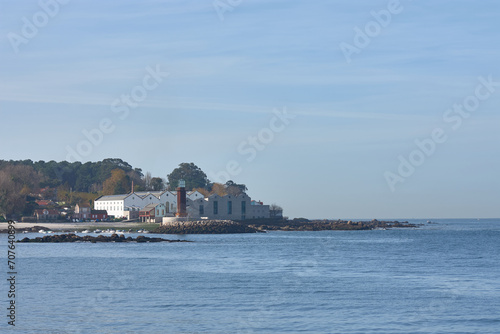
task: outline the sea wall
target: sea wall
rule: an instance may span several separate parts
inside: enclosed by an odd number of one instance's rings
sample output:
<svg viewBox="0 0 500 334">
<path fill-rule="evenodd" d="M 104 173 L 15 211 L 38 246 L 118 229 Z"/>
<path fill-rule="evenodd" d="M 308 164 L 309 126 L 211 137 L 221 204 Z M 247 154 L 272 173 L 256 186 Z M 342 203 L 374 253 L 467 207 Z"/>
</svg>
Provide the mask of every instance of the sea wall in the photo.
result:
<svg viewBox="0 0 500 334">
<path fill-rule="evenodd" d="M 168 234 L 220 234 L 243 233 L 256 233 L 260 231 L 258 229 L 251 227 L 246 224 L 229 220 L 201 220 L 197 221 L 175 221 L 164 223 L 151 233 Z"/>
</svg>

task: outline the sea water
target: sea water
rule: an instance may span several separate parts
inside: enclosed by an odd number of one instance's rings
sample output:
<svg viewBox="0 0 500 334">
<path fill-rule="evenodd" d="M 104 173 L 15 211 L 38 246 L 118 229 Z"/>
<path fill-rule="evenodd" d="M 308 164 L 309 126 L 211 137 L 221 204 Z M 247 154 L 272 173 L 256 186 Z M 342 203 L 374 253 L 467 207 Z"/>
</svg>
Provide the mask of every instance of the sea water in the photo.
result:
<svg viewBox="0 0 500 334">
<path fill-rule="evenodd" d="M 0 326 L 0 332 L 33 333 L 455 333 L 500 333 L 500 220 L 455 220 L 451 219 L 429 224 L 425 221 L 412 221 L 425 224 L 419 228 L 365 231 L 274 232 L 262 234 L 164 236 L 168 238 L 190 240 L 194 243 L 117 243 L 17 244 L 16 328 L 7 325 L 7 284 L 2 285 L 3 320 Z M 7 255 L 7 238 L 4 234 L 0 248 Z M 38 234 L 19 234 L 17 238 L 34 237 Z M 3 265 L 6 278 L 7 263 Z"/>
</svg>

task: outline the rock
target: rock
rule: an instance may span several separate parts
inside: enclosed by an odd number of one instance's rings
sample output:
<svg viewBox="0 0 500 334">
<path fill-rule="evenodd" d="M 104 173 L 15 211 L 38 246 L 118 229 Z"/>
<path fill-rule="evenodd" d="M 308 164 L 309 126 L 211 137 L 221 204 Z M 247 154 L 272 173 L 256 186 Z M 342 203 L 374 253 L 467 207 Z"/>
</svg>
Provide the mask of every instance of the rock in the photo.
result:
<svg viewBox="0 0 500 334">
<path fill-rule="evenodd" d="M 150 238 L 142 236 L 138 236 L 135 240 L 131 237 L 125 238 L 124 234 L 119 236 L 116 234 L 108 237 L 101 235 L 95 237 L 87 235 L 83 236 L 82 237 L 74 234 L 62 234 L 60 235 L 53 235 L 41 237 L 37 237 L 33 239 L 30 239 L 26 237 L 21 240 L 16 241 L 19 242 L 38 242 L 49 243 L 72 242 L 79 242 L 81 241 L 94 243 L 101 242 L 137 242 L 141 243 L 146 242 L 190 242 L 183 240 L 171 240 L 159 238 Z"/>
</svg>

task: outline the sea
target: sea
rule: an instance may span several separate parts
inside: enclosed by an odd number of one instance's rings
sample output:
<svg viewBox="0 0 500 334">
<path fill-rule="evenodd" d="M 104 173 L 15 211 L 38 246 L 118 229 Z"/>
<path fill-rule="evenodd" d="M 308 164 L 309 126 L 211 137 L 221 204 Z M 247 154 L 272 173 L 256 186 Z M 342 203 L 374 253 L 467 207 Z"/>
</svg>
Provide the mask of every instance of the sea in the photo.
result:
<svg viewBox="0 0 500 334">
<path fill-rule="evenodd" d="M 0 251 L 5 253 L 3 268 L 1 333 L 289 333 L 500 333 L 500 219 L 437 219 L 429 223 L 425 220 L 408 220 L 422 225 L 417 228 L 359 231 L 275 232 L 252 234 L 216 235 L 161 235 L 166 238 L 189 240 L 193 243 L 118 243 L 16 244 L 16 313 L 15 326 L 8 325 L 7 236 L 2 237 Z M 40 236 L 36 233 L 18 234 L 18 238 Z"/>
</svg>

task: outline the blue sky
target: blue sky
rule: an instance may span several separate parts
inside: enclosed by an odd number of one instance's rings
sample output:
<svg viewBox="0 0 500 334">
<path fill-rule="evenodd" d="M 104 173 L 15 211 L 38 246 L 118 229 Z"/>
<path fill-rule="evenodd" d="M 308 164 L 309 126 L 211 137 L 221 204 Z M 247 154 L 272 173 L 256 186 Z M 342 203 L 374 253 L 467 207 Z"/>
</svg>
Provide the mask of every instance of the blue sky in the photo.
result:
<svg viewBox="0 0 500 334">
<path fill-rule="evenodd" d="M 38 1 L 1 1 L 0 6 L 0 73 L 1 159 L 66 160 L 70 149 L 87 148 L 80 156 L 83 162 L 118 157 L 156 176 L 166 177 L 180 162 L 194 162 L 213 178 L 232 164 L 237 166 L 230 177 L 237 183 L 246 183 L 253 198 L 282 205 L 289 217 L 332 218 L 500 217 L 499 192 L 500 93 L 498 12 L 500 5 L 497 1 L 363 1 L 199 1 L 53 1 L 44 10 Z M 478 88 L 485 95 L 466 117 L 446 112 L 456 104 L 474 101 L 477 87 L 486 80 L 491 85 Z M 414 141 L 430 140 L 434 129 L 441 129 L 446 139 L 424 155 Z M 125 108 L 121 96 L 146 92 L 124 118 L 112 106 Z M 113 129 L 89 145 L 83 132 L 96 130 L 104 119 Z M 148 91 L 142 85 L 150 70 L 167 73 Z M 401 157 L 409 161 L 411 155 L 416 162 L 410 175 L 398 172 Z M 357 52 L 346 56 L 340 45 L 356 46 Z M 369 43 L 356 43 L 360 29 Z M 281 124 L 275 113 L 292 115 Z M 251 137 L 257 138 L 258 149 L 251 145 Z M 36 33 L 25 26 L 34 24 Z"/>
</svg>

